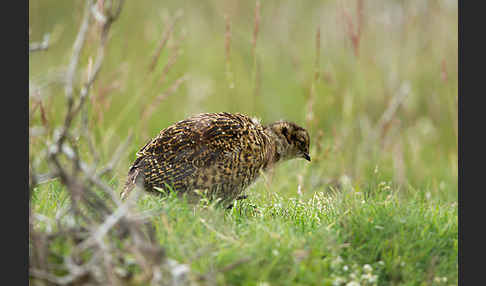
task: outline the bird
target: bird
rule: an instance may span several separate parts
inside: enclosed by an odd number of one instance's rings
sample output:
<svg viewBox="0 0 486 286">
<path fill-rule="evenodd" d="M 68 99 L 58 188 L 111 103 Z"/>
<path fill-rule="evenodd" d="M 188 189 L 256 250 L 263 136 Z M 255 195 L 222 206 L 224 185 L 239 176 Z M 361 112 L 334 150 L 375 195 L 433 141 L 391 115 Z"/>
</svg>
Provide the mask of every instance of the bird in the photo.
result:
<svg viewBox="0 0 486 286">
<path fill-rule="evenodd" d="M 307 130 L 293 122 L 284 120 L 277 121 L 263 126 L 259 120 L 240 113 L 219 112 L 221 113 L 201 113 L 180 121 L 164 129 L 154 138 L 148 141 L 136 154 L 136 158 L 129 168 L 127 180 L 121 194 L 122 199 L 126 199 L 131 191 L 137 186 L 141 187 L 148 192 L 158 194 L 176 191 L 178 195 L 186 194 L 190 201 L 198 201 L 201 197 L 201 190 L 209 200 L 217 200 L 226 205 L 232 206 L 233 200 L 247 197 L 241 194 L 264 172 L 275 166 L 275 164 L 296 158 L 302 158 L 310 162 L 311 160 L 309 153 L 310 138 Z"/>
</svg>

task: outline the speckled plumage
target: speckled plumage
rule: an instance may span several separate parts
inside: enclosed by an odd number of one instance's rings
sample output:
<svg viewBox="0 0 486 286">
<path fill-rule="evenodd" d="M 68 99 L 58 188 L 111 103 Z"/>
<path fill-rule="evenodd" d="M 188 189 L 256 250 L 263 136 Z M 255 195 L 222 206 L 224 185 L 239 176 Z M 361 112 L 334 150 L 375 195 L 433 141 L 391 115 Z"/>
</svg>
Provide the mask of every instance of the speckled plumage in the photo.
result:
<svg viewBox="0 0 486 286">
<path fill-rule="evenodd" d="M 224 112 L 200 114 L 178 122 L 162 130 L 159 135 L 147 143 L 137 154 L 137 158 L 129 170 L 127 182 L 121 196 L 125 198 L 137 183 L 149 191 L 159 192 L 154 187 L 168 190 L 167 185 L 181 193 L 188 193 L 189 197 L 194 194 L 193 190 L 207 191 L 207 196 L 212 199 L 219 198 L 225 203 L 229 203 L 236 198 L 252 183 L 257 179 L 261 171 L 265 171 L 279 161 L 300 157 L 310 160 L 308 153 L 309 143 L 309 136 L 306 130 L 291 122 L 281 121 L 265 126 L 243 114 L 232 114 Z"/>
</svg>

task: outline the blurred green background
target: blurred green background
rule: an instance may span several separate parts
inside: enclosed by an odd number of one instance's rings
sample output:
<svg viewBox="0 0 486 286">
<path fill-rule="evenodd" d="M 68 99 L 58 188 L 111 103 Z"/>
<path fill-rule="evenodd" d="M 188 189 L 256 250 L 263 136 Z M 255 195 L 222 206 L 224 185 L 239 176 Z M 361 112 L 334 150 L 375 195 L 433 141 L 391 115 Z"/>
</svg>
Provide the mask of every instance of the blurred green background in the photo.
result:
<svg viewBox="0 0 486 286">
<path fill-rule="evenodd" d="M 89 127 L 93 132 L 99 158 L 95 158 L 81 142 L 79 148 L 86 150 L 86 160 L 106 162 L 120 143 L 133 131 L 134 139 L 116 170 L 114 181 L 121 184 L 137 151 L 147 140 L 172 123 L 196 113 L 224 111 L 243 113 L 260 118 L 266 123 L 281 119 L 291 120 L 307 127 L 311 135 L 311 164 L 298 160 L 286 163 L 275 171 L 276 178 L 289 180 L 289 186 L 280 191 L 295 195 L 298 180 L 304 193 L 309 194 L 349 179 L 355 185 L 366 185 L 376 170 L 406 192 L 411 187 L 425 191 L 434 198 L 452 202 L 457 200 L 457 162 L 458 26 L 457 1 L 362 1 L 362 17 L 358 16 L 358 1 L 261 1 L 260 17 L 255 47 L 253 42 L 255 26 L 255 1 L 152 1 L 127 1 L 119 20 L 113 25 L 102 70 L 92 90 L 88 112 Z M 43 136 L 30 136 L 30 160 L 46 147 L 65 112 L 65 102 L 62 75 L 69 61 L 72 46 L 81 18 L 84 5 L 82 1 L 44 1 L 29 1 L 29 42 L 39 42 L 47 32 L 51 36 L 49 50 L 29 55 L 30 111 L 30 128 L 43 126 Z M 84 70 L 94 58 L 99 37 L 99 30 L 91 29 L 79 64 Z M 171 23 L 174 27 L 153 71 L 149 68 L 156 50 Z M 392 107 L 394 100 L 405 98 L 394 113 Z M 320 28 L 320 48 L 316 52 L 316 33 Z M 87 77 L 84 71 L 77 75 L 80 81 Z M 42 102 L 43 110 L 33 108 L 37 102 Z M 359 38 L 359 45 L 353 47 L 353 37 Z M 307 116 L 311 110 L 314 116 L 312 121 Z M 229 40 L 229 50 L 224 45 Z"/>
</svg>

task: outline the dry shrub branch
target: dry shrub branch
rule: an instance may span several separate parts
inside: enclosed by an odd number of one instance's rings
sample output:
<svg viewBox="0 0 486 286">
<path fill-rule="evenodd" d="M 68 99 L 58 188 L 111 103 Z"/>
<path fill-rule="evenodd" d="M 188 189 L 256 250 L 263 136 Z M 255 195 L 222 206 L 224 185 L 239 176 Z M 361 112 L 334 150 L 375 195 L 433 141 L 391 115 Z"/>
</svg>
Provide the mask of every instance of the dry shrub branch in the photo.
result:
<svg viewBox="0 0 486 286">
<path fill-rule="evenodd" d="M 117 191 L 101 177 L 112 171 L 129 144 L 131 136 L 118 148 L 105 166 L 98 166 L 98 160 L 90 165 L 79 150 L 77 137 L 89 140 L 89 129 L 83 128 L 80 114 L 92 101 L 88 99 L 102 67 L 111 28 L 121 14 L 124 1 L 99 0 L 96 2 L 88 0 L 85 5 L 83 17 L 73 46 L 72 53 L 65 75 L 64 87 L 66 102 L 65 114 L 61 126 L 52 126 L 54 133 L 44 152 L 49 170 L 47 174 L 37 175 L 37 166 L 32 159 L 29 163 L 29 187 L 31 202 L 33 193 L 42 190 L 37 188 L 46 178 L 59 180 L 68 194 L 70 203 L 68 208 L 56 217 L 55 221 L 35 213 L 31 206 L 29 210 L 29 274 L 31 285 L 124 285 L 129 284 L 172 285 L 188 285 L 188 267 L 167 258 L 163 249 L 158 242 L 148 217 L 137 215 L 135 202 L 140 194 L 140 190 L 126 202 L 121 202 Z M 86 80 L 78 84 L 75 79 L 81 68 L 80 56 L 84 47 L 88 31 L 97 25 L 100 27 L 100 37 L 93 62 L 88 63 Z M 55 227 L 44 229 L 39 226 L 39 219 Z M 41 46 L 41 48 L 31 45 L 30 50 L 38 50 L 47 45 Z M 60 252 L 58 248 L 69 249 Z"/>
</svg>

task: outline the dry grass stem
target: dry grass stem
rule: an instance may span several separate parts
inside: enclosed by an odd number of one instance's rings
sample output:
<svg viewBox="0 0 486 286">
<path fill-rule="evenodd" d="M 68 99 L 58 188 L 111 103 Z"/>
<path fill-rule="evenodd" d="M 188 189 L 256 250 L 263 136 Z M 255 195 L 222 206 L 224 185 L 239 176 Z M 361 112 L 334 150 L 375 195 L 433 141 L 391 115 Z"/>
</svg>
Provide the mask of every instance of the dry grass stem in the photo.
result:
<svg viewBox="0 0 486 286">
<path fill-rule="evenodd" d="M 148 69 L 151 73 L 153 71 L 161 54 L 161 53 L 164 49 L 169 39 L 173 33 L 174 28 L 177 22 L 183 15 L 182 11 L 178 11 L 166 29 L 165 29 L 161 39 L 153 55 L 149 65 Z"/>
<path fill-rule="evenodd" d="M 226 78 L 228 83 L 228 87 L 232 89 L 233 88 L 235 87 L 234 82 L 234 77 L 231 65 L 231 40 L 232 36 L 231 29 L 231 22 L 229 17 L 228 14 L 224 14 L 225 26 L 225 33 L 224 37 L 225 41 L 225 58 Z"/>
<path fill-rule="evenodd" d="M 256 61 L 256 50 L 257 40 L 259 32 L 260 18 L 260 7 L 261 9 L 260 1 L 258 0 L 256 1 L 255 12 L 254 25 L 252 43 L 252 54 L 255 61 Z"/>
<path fill-rule="evenodd" d="M 256 1 L 255 10 L 254 27 L 253 32 L 252 45 L 253 67 L 253 76 L 254 106 L 254 110 L 256 110 L 257 103 L 256 99 L 260 96 L 261 84 L 261 65 L 257 55 L 257 41 L 260 29 L 261 5 L 259 0 Z"/>
<path fill-rule="evenodd" d="M 321 38 L 320 31 L 320 27 L 317 27 L 316 33 L 315 44 L 315 55 L 314 70 L 314 74 L 312 80 L 310 92 L 307 103 L 307 109 L 306 120 L 307 124 L 312 131 L 316 123 L 316 120 L 314 114 L 313 107 L 315 103 L 316 97 L 316 85 L 318 84 L 320 77 L 320 36 Z"/>
<path fill-rule="evenodd" d="M 342 7 L 342 15 L 345 21 L 346 26 L 346 32 L 351 41 L 353 48 L 354 55 L 357 57 L 359 56 L 359 48 L 362 32 L 363 20 L 364 0 L 357 0 L 357 21 L 356 28 L 353 22 L 351 15 Z"/>
<path fill-rule="evenodd" d="M 189 79 L 189 75 L 184 75 L 182 76 L 176 80 L 174 82 L 167 90 L 157 96 L 153 101 L 149 103 L 143 111 L 142 114 L 142 122 L 146 122 L 143 128 L 142 132 L 146 134 L 147 132 L 147 123 L 150 121 L 148 120 L 156 110 L 159 105 L 168 97 L 177 91 L 180 86 Z"/>
</svg>

